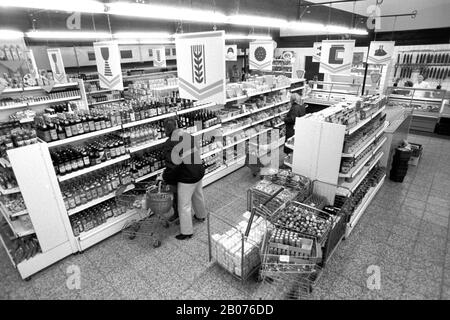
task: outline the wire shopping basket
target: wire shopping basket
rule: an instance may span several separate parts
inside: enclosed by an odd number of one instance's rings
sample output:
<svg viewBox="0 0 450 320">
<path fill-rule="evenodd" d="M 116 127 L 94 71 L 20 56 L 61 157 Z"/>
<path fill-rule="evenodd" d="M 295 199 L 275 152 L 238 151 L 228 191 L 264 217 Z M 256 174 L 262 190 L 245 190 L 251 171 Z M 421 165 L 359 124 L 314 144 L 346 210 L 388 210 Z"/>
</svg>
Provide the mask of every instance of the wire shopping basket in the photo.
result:
<svg viewBox="0 0 450 320">
<path fill-rule="evenodd" d="M 167 186 L 163 188 L 161 181 L 146 183 L 136 183 L 132 194 L 123 194 L 118 197 L 118 201 L 130 204 L 139 211 L 139 219 L 133 220 L 123 226 L 122 232 L 123 236 L 131 240 L 139 238 L 150 240 L 154 248 L 160 247 L 163 231 L 160 227 L 167 229 L 170 225 L 165 216 L 172 209 L 173 195 L 169 191 Z"/>
</svg>

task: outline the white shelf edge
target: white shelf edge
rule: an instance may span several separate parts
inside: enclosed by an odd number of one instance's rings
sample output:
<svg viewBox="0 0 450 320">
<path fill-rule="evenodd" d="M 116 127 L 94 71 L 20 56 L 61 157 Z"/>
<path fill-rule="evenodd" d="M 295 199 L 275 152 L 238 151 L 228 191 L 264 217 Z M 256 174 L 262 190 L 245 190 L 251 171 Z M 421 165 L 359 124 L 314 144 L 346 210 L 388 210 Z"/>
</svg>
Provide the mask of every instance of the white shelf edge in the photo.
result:
<svg viewBox="0 0 450 320">
<path fill-rule="evenodd" d="M 215 103 L 208 103 L 206 104 L 205 104 L 189 108 L 177 111 L 176 112 L 177 115 L 179 115 L 195 111 L 200 110 L 207 108 L 212 107 L 216 105 Z"/>
<path fill-rule="evenodd" d="M 17 187 L 9 189 L 2 189 L 4 188 L 0 186 L 0 194 L 5 195 L 17 193 L 20 193 L 21 192 L 19 188 Z"/>
<path fill-rule="evenodd" d="M 350 135 L 352 134 L 365 125 L 369 122 L 379 114 L 383 111 L 385 110 L 385 106 L 384 106 L 379 109 L 373 114 L 369 117 L 361 121 L 353 127 L 347 130 L 346 129 L 346 134 Z"/>
<path fill-rule="evenodd" d="M 243 99 L 248 99 L 248 98 L 264 94 L 281 90 L 286 89 L 290 87 L 290 85 L 286 86 L 285 86 L 269 89 L 259 92 L 243 95 L 240 96 L 227 99 L 226 98 L 226 103 Z M 285 71 L 284 73 L 286 73 Z"/>
<path fill-rule="evenodd" d="M 223 150 L 225 150 L 236 145 L 246 141 L 252 138 L 267 132 L 273 129 L 269 128 L 247 137 L 239 140 L 228 145 L 222 147 Z"/>
<path fill-rule="evenodd" d="M 296 88 L 289 90 L 292 92 L 298 91 L 305 88 L 304 87 L 304 86 Z"/>
<path fill-rule="evenodd" d="M 117 98 L 119 99 L 114 99 L 105 101 L 89 103 L 88 101 L 88 105 L 90 106 L 94 106 L 108 103 L 111 103 L 123 101 L 126 99 L 122 98 Z"/>
<path fill-rule="evenodd" d="M 81 96 L 72 96 L 74 97 L 69 97 L 56 99 L 41 101 L 37 102 L 27 103 L 27 106 L 30 107 L 47 104 L 50 104 L 60 102 L 75 100 L 80 100 L 81 98 Z"/>
<path fill-rule="evenodd" d="M 69 209 L 67 212 L 69 216 L 71 216 L 103 202 L 113 198 L 117 195 L 115 191 L 107 195 L 88 202 L 84 204 L 73 209 Z M 130 185 L 122 192 L 127 192 L 134 189 L 135 187 L 134 185 Z"/>
<path fill-rule="evenodd" d="M 9 105 L 1 106 L 0 104 L 0 111 L 5 110 L 20 108 L 24 108 L 28 107 L 28 104 L 26 103 L 22 103 L 20 104 Z"/>
<path fill-rule="evenodd" d="M 205 129 L 200 130 L 190 134 L 193 136 L 195 136 L 203 134 L 207 132 L 215 130 L 220 128 L 221 126 L 220 122 L 219 124 L 217 124 L 213 126 L 209 127 Z"/>
<path fill-rule="evenodd" d="M 147 179 L 157 175 L 163 172 L 164 170 L 164 168 L 160 169 L 159 169 L 149 174 L 143 176 L 136 179 L 135 182 L 139 182 Z"/>
<path fill-rule="evenodd" d="M 149 143 L 144 144 L 137 146 L 131 147 L 128 149 L 130 153 L 134 153 L 145 149 L 149 148 L 165 143 L 168 139 L 169 138 L 165 138 L 161 139 L 155 140 Z"/>
<path fill-rule="evenodd" d="M 201 159 L 203 159 L 215 154 L 217 154 L 223 151 L 223 147 L 219 147 L 215 149 L 207 152 L 200 155 Z"/>
<path fill-rule="evenodd" d="M 286 167 L 292 168 L 292 164 L 286 161 L 282 162 L 284 163 L 284 165 L 288 166 Z"/>
<path fill-rule="evenodd" d="M 78 170 L 72 173 L 67 174 L 62 176 L 58 176 L 58 179 L 60 182 L 69 180 L 74 178 L 100 169 L 111 165 L 114 164 L 121 162 L 130 158 L 130 156 L 131 155 L 128 154 L 103 162 L 100 164 L 92 166 L 89 167 L 84 169 Z"/>
<path fill-rule="evenodd" d="M 0 202 L 0 210 L 3 216 L 7 222 L 9 226 L 13 232 L 17 237 L 23 237 L 29 235 L 36 233 L 35 232 L 32 228 L 30 229 L 26 229 L 21 223 L 16 221 L 12 221 L 10 217 L 11 215 L 8 211 L 4 204 Z M 19 228 L 23 230 L 18 230 Z"/>
<path fill-rule="evenodd" d="M 225 123 L 236 119 L 254 114 L 258 113 L 259 112 L 273 108 L 289 102 L 289 100 L 285 100 L 283 101 L 277 102 L 273 104 L 247 112 L 236 115 L 226 119 L 222 120 L 221 123 Z"/>
<path fill-rule="evenodd" d="M 108 89 L 101 89 L 101 90 L 86 92 L 87 95 L 98 94 L 108 92 L 114 91 L 116 90 Z"/>
<path fill-rule="evenodd" d="M 121 130 L 121 126 L 120 125 L 112 127 L 101 130 L 91 132 L 75 136 L 61 140 L 59 140 L 47 143 L 48 147 L 49 148 L 50 148 L 67 144 L 87 139 L 112 132 L 116 131 Z"/>
<path fill-rule="evenodd" d="M 378 130 L 378 131 L 373 134 L 372 135 L 369 139 L 367 139 L 366 143 L 362 146 L 356 151 L 351 153 L 344 153 L 343 152 L 342 157 L 356 157 L 360 154 L 369 146 L 375 141 L 375 139 L 379 137 L 389 125 L 389 121 L 385 121 L 383 125 Z"/>
<path fill-rule="evenodd" d="M 173 117 L 177 115 L 176 114 L 175 112 L 171 112 L 169 113 L 168 113 L 152 117 L 140 120 L 127 123 L 123 124 L 122 125 L 123 129 L 141 125 L 144 124 L 161 120 L 167 118 Z"/>
</svg>

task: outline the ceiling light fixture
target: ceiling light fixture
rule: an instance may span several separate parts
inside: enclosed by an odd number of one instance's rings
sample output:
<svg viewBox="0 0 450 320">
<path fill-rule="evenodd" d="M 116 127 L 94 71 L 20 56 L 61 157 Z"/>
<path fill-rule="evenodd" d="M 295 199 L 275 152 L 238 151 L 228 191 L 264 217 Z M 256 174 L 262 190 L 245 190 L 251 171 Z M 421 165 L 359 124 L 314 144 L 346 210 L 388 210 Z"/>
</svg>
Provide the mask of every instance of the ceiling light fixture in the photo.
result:
<svg viewBox="0 0 450 320">
<path fill-rule="evenodd" d="M 31 31 L 26 33 L 25 32 L 26 37 L 34 39 L 47 39 L 66 40 L 68 41 L 76 39 L 76 40 L 80 40 L 87 39 L 85 40 L 94 39 L 111 39 L 111 34 L 107 32 L 94 32 L 72 31 Z"/>
<path fill-rule="evenodd" d="M 225 34 L 225 39 L 228 40 L 272 40 L 272 37 L 268 35 L 262 35 L 252 34 L 248 35 L 242 34 L 236 34 L 228 33 L 230 34 Z"/>
<path fill-rule="evenodd" d="M 113 34 L 114 39 L 165 39 L 172 38 L 171 34 L 170 33 L 162 32 L 118 32 Z"/>
<path fill-rule="evenodd" d="M 0 29 L 0 39 L 4 40 L 11 39 L 18 39 L 23 38 L 24 34 L 23 33 L 19 31 L 13 30 Z"/>
<path fill-rule="evenodd" d="M 103 13 L 105 10 L 105 6 L 102 2 L 89 0 L 66 1 L 56 0 L 0 0 L 0 7 L 12 7 L 28 9 L 31 8 L 35 9 L 74 12 L 99 13 Z"/>
<path fill-rule="evenodd" d="M 243 15 L 231 15 L 233 16 L 228 16 L 227 21 L 228 24 L 237 25 L 252 26 L 265 27 L 276 28 L 280 28 L 287 27 L 288 23 L 286 20 L 275 18 L 263 17 L 259 16 Z"/>
</svg>

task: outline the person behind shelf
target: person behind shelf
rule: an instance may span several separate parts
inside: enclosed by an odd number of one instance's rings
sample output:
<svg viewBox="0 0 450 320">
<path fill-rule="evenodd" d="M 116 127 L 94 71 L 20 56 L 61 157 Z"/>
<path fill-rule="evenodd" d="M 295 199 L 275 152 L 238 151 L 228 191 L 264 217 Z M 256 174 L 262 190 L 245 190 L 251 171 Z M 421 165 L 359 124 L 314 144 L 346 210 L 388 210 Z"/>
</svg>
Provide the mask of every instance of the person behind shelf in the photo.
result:
<svg viewBox="0 0 450 320">
<path fill-rule="evenodd" d="M 237 82 L 241 81 L 241 77 L 242 77 L 241 73 L 238 69 L 238 68 L 236 64 L 234 64 L 231 69 L 229 73 L 230 82 Z"/>
<path fill-rule="evenodd" d="M 296 93 L 293 93 L 290 99 L 291 107 L 284 120 L 286 127 L 286 141 L 294 135 L 294 128 L 295 122 L 297 117 L 301 117 L 306 114 L 306 110 L 300 95 Z M 293 151 L 285 146 L 283 151 L 287 154 Z"/>
<path fill-rule="evenodd" d="M 424 81 L 424 76 L 422 75 L 418 75 L 417 80 L 417 81 L 413 86 L 413 88 L 420 89 L 429 89 L 431 88 L 430 84 L 426 81 Z M 416 90 L 414 93 L 414 97 L 425 97 L 428 93 L 429 95 L 429 91 L 421 90 Z"/>
<path fill-rule="evenodd" d="M 206 210 L 204 200 L 202 181 L 205 171 L 200 155 L 199 149 L 193 136 L 183 130 L 177 128 L 177 120 L 170 118 L 165 121 L 164 126 L 167 138 L 169 138 L 166 143 L 167 148 L 165 152 L 165 158 L 166 168 L 163 173 L 162 177 L 167 184 L 174 186 L 176 185 L 177 205 L 180 222 L 180 234 L 175 237 L 179 240 L 184 240 L 192 237 L 193 233 L 192 217 L 199 221 L 204 221 L 206 217 Z M 171 221 L 177 220 L 178 216 L 172 216 Z M 196 214 L 192 214 L 192 208 Z"/>
</svg>

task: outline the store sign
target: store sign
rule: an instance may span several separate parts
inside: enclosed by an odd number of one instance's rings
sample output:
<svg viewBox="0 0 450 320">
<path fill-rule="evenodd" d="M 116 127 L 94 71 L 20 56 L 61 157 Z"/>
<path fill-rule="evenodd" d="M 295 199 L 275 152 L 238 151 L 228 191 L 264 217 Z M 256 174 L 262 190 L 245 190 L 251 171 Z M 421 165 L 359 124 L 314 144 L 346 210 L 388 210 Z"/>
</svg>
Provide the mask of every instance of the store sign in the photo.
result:
<svg viewBox="0 0 450 320">
<path fill-rule="evenodd" d="M 180 97 L 182 98 L 207 102 L 214 102 L 220 104 L 225 104 L 225 61 L 224 57 L 225 53 L 225 31 L 213 31 L 211 32 L 187 33 L 177 35 L 175 40 L 177 56 L 177 63 Z"/>
<path fill-rule="evenodd" d="M 165 48 L 163 47 L 157 47 L 159 48 L 154 48 L 153 50 L 154 66 L 157 67 L 166 67 L 166 59 Z"/>
<path fill-rule="evenodd" d="M 313 48 L 312 61 L 315 62 L 320 62 L 321 58 L 321 53 L 322 43 L 320 42 L 314 42 L 313 44 Z"/>
<path fill-rule="evenodd" d="M 237 61 L 237 56 L 238 52 L 237 49 L 237 45 L 226 45 L 226 51 L 225 60 L 228 61 Z"/>
<path fill-rule="evenodd" d="M 39 79 L 39 73 L 35 59 L 33 52 L 31 49 L 26 49 L 28 50 L 24 50 L 24 54 L 29 72 L 30 72 L 30 77 L 36 81 Z M 29 85 L 31 86 L 32 84 L 27 83 L 27 85 Z"/>
<path fill-rule="evenodd" d="M 66 83 L 67 81 L 64 65 L 60 49 L 58 48 L 50 48 L 52 49 L 47 49 L 47 52 L 51 68 L 53 75 L 54 81 L 57 83 Z"/>
<path fill-rule="evenodd" d="M 321 56 L 319 73 L 342 74 L 350 74 L 353 57 L 353 52 L 355 45 L 355 40 L 322 40 Z"/>
<path fill-rule="evenodd" d="M 372 41 L 370 44 L 368 59 L 367 63 L 374 64 L 387 64 L 390 62 L 394 52 L 395 45 L 395 41 Z"/>
<path fill-rule="evenodd" d="M 272 70 L 273 57 L 274 49 L 274 41 L 255 41 L 250 43 L 249 48 L 250 53 L 249 58 L 249 67 L 251 70 L 268 71 Z"/>
<path fill-rule="evenodd" d="M 97 67 L 99 78 L 99 83 L 101 88 L 113 90 L 123 90 L 123 82 L 120 61 L 120 53 L 117 41 L 105 41 L 94 43 L 94 49 Z"/>
</svg>

